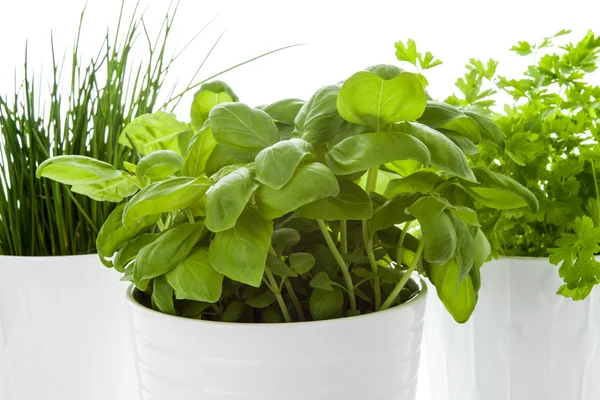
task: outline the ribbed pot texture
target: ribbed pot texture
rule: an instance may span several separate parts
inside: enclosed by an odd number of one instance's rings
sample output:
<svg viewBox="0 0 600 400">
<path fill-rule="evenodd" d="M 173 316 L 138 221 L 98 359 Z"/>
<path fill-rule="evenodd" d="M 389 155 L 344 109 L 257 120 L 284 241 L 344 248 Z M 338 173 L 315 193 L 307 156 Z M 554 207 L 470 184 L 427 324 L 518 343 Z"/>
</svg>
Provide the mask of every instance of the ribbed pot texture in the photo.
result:
<svg viewBox="0 0 600 400">
<path fill-rule="evenodd" d="M 140 396 L 144 400 L 403 400 L 415 400 L 427 287 L 423 284 L 423 292 L 406 304 L 381 312 L 355 317 L 327 321 L 283 324 L 250 324 L 213 322 L 180 318 L 159 313 L 141 306 L 132 296 L 132 288 L 128 292 L 129 313 L 135 347 Z"/>
<path fill-rule="evenodd" d="M 426 319 L 425 342 L 434 400 L 600 400 L 600 292 L 597 288 L 584 302 L 575 302 L 555 294 L 562 282 L 558 276 L 558 267 L 552 265 L 545 258 L 503 258 L 486 264 L 482 269 L 482 286 L 478 306 L 471 320 L 462 326 L 454 323 L 439 303 L 431 300 Z"/>
<path fill-rule="evenodd" d="M 95 255 L 65 257 L 14 257 L 0 256 L 0 400 L 135 400 L 137 396 L 132 350 L 122 292 L 127 285 L 119 281 L 119 274 L 103 266 Z"/>
</svg>

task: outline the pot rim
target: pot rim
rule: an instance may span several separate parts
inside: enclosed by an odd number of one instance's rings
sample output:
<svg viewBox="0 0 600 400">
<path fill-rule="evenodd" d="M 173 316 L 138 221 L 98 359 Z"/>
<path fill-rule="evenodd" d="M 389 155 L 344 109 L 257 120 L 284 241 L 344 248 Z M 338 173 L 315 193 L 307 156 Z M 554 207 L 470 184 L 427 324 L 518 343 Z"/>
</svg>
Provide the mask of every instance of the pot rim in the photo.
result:
<svg viewBox="0 0 600 400">
<path fill-rule="evenodd" d="M 308 327 L 321 326 L 329 324 L 348 324 L 355 323 L 359 320 L 365 323 L 369 320 L 374 321 L 380 318 L 384 318 L 393 313 L 403 312 L 408 308 L 414 308 L 426 302 L 428 291 L 428 286 L 423 278 L 414 272 L 412 279 L 417 275 L 421 288 L 418 294 L 407 302 L 385 310 L 357 316 L 348 317 L 326 320 L 283 323 L 252 323 L 226 322 L 194 319 L 166 314 L 148 308 L 139 303 L 135 298 L 133 294 L 136 288 L 133 283 L 126 289 L 126 300 L 134 312 L 142 314 L 152 318 L 160 318 L 166 320 L 171 320 L 175 323 L 182 324 L 193 324 L 197 326 L 199 323 L 216 327 L 227 327 L 236 326 L 242 329 L 266 329 L 271 330 L 276 329 L 283 330 L 298 327 Z"/>
<path fill-rule="evenodd" d="M 98 257 L 98 253 L 90 253 L 86 254 L 69 255 L 47 256 L 25 256 L 3 255 L 0 254 L 0 259 L 11 260 L 24 260 L 28 259 L 39 260 L 50 259 L 54 260 L 61 259 L 71 259 L 81 257 L 88 257 L 93 256 Z"/>
</svg>

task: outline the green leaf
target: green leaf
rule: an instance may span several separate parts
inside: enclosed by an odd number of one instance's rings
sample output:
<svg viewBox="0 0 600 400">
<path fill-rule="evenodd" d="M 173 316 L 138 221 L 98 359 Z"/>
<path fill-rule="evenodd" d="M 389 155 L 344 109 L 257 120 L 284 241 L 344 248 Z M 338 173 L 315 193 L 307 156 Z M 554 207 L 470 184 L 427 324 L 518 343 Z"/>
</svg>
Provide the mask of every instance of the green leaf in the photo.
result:
<svg viewBox="0 0 600 400">
<path fill-rule="evenodd" d="M 315 162 L 299 167 L 290 181 L 284 186 L 278 190 L 263 185 L 258 188 L 255 194 L 255 201 L 264 216 L 269 219 L 275 219 L 295 210 L 304 205 L 325 197 L 334 196 L 338 194 L 340 189 L 338 182 L 333 174 L 327 167 L 322 164 Z"/>
<path fill-rule="evenodd" d="M 174 174 L 180 170 L 183 164 L 183 158 L 178 154 L 169 150 L 159 150 L 148 155 L 142 158 L 137 164 L 136 173 L 139 178 L 144 178 L 146 177 L 153 180 L 159 180 Z"/>
<path fill-rule="evenodd" d="M 146 234 L 142 234 L 128 241 L 117 253 L 114 259 L 114 268 L 120 272 L 124 272 L 126 267 L 128 263 L 135 259 L 141 249 L 147 245 L 155 241 L 159 236 L 160 238 L 160 233 L 148 233 Z"/>
<path fill-rule="evenodd" d="M 140 250 L 135 262 L 134 273 L 134 277 L 136 285 L 140 284 L 144 281 L 164 274 L 168 272 L 186 259 L 192 249 L 198 242 L 206 232 L 206 230 L 203 223 L 199 222 L 194 224 L 183 224 L 164 231 L 160 237 Z"/>
<path fill-rule="evenodd" d="M 173 315 L 177 315 L 174 306 L 173 293 L 173 289 L 166 280 L 164 275 L 158 277 L 154 279 L 152 296 L 151 301 L 154 308 L 163 313 Z"/>
<path fill-rule="evenodd" d="M 299 276 L 294 270 L 283 261 L 273 252 L 269 252 L 267 259 L 267 266 L 273 274 L 282 277 L 294 277 Z"/>
<path fill-rule="evenodd" d="M 171 150 L 179 154 L 184 154 L 188 146 L 189 141 L 193 134 L 193 128 L 191 125 L 178 121 L 174 115 L 163 111 L 158 111 L 152 114 L 145 114 L 136 118 L 124 128 L 119 138 L 119 143 L 127 147 L 132 147 L 132 142 L 136 149 L 141 155 L 146 155 L 159 150 Z"/>
<path fill-rule="evenodd" d="M 439 132 L 425 125 L 418 123 L 405 123 L 400 125 L 395 126 L 395 129 L 408 133 L 416 138 L 425 145 L 430 154 L 430 163 L 441 170 L 468 180 L 475 180 L 475 176 L 464 153 L 449 139 Z"/>
<path fill-rule="evenodd" d="M 578 287 L 573 289 L 568 289 L 568 285 L 564 284 L 558 289 L 557 294 L 576 301 L 585 300 L 589 295 L 593 289 L 595 285 L 590 285 L 582 287 Z"/>
<path fill-rule="evenodd" d="M 184 159 L 181 170 L 182 176 L 195 177 L 199 177 L 204 176 L 207 168 L 207 164 L 214 150 L 217 145 L 212 134 L 211 128 L 207 126 L 192 137 Z M 209 176 L 213 174 L 205 174 Z"/>
<path fill-rule="evenodd" d="M 474 265 L 474 251 L 475 243 L 468 226 L 460 219 L 450 213 L 450 218 L 455 229 L 457 238 L 457 245 L 454 257 L 455 261 L 459 268 L 458 283 L 462 282 L 469 274 Z"/>
<path fill-rule="evenodd" d="M 504 150 L 505 144 L 504 137 L 499 127 L 490 119 L 478 113 L 464 109 L 464 113 L 478 124 L 481 136 L 481 142 L 490 144 L 496 147 L 501 150 Z"/>
<path fill-rule="evenodd" d="M 478 227 L 474 236 L 474 245 L 473 252 L 474 264 L 474 268 L 479 269 L 488 259 L 491 253 L 491 246 L 483 231 Z"/>
<path fill-rule="evenodd" d="M 333 291 L 336 286 L 340 287 L 340 285 L 332 280 L 330 278 L 327 272 L 321 271 L 314 276 L 309 283 L 310 287 L 323 290 L 329 291 Z"/>
<path fill-rule="evenodd" d="M 438 174 L 428 171 L 418 171 L 400 179 L 394 179 L 389 182 L 384 195 L 389 198 L 401 193 L 421 193 L 426 194 L 433 190 L 435 186 L 444 181 Z"/>
<path fill-rule="evenodd" d="M 345 179 L 339 179 L 338 182 L 340 190 L 337 195 L 320 199 L 298 208 L 294 213 L 299 216 L 310 219 L 335 220 L 356 220 L 369 219 L 373 214 L 373 207 L 369 196 L 360 186 L 353 182 Z"/>
<path fill-rule="evenodd" d="M 520 56 L 525 56 L 529 55 L 533 53 L 533 48 L 536 46 L 533 46 L 529 43 L 524 41 L 520 41 L 519 40 L 518 45 L 514 45 L 510 50 L 517 52 Z"/>
<path fill-rule="evenodd" d="M 187 258 L 166 274 L 166 279 L 173 288 L 177 299 L 183 299 L 214 303 L 221 299 L 223 276 L 212 268 L 209 262 L 208 248 L 202 247 L 193 250 L 187 257 Z"/>
<path fill-rule="evenodd" d="M 198 178 L 179 177 L 154 183 L 146 187 L 136 194 L 126 205 L 123 214 L 123 222 L 124 226 L 131 226 L 138 219 L 148 215 L 159 214 L 165 212 L 183 209 L 188 207 L 200 199 L 210 187 L 212 181 L 206 178 Z"/>
<path fill-rule="evenodd" d="M 206 227 L 213 232 L 220 232 L 232 228 L 243 211 L 252 196 L 258 185 L 253 179 L 251 171 L 244 166 L 234 171 L 222 178 L 210 188 L 206 196 Z"/>
<path fill-rule="evenodd" d="M 329 150 L 326 156 L 327 164 L 336 175 L 346 175 L 370 169 L 370 168 L 398 160 L 415 160 L 426 165 L 430 162 L 429 150 L 422 142 L 409 134 L 397 132 L 379 132 L 359 135 L 347 138 Z"/>
<path fill-rule="evenodd" d="M 426 96 L 422 85 L 417 75 L 405 72 L 390 80 L 385 80 L 373 73 L 367 72 L 358 72 L 344 82 L 337 99 L 337 106 L 339 114 L 346 120 L 353 123 L 369 126 L 376 129 L 392 123 L 417 119 L 422 115 L 426 105 Z"/>
<path fill-rule="evenodd" d="M 485 206 L 498 209 L 505 209 L 518 208 L 528 206 L 532 212 L 536 212 L 539 207 L 538 199 L 526 188 L 514 180 L 504 175 L 491 171 L 486 168 L 479 166 L 472 168 L 478 182 L 479 183 L 461 182 L 461 187 L 463 187 L 471 197 Z"/>
<path fill-rule="evenodd" d="M 438 296 L 448 311 L 457 322 L 462 323 L 467 322 L 475 308 L 478 298 L 478 294 L 470 274 L 458 284 L 459 272 L 459 265 L 453 260 L 444 265 L 430 264 L 428 274 L 429 279 L 436 288 Z"/>
<path fill-rule="evenodd" d="M 418 54 L 416 44 L 413 39 L 408 39 L 406 43 L 399 41 L 395 43 L 396 51 L 396 56 L 399 61 L 405 61 L 410 63 L 415 66 L 417 66 L 417 58 Z"/>
<path fill-rule="evenodd" d="M 419 123 L 434 129 L 444 129 L 456 132 L 466 137 L 475 143 L 479 143 L 481 136 L 479 124 L 459 109 L 451 105 L 444 103 L 432 101 L 428 101 L 427 106 L 423 114 L 418 120 Z"/>
<path fill-rule="evenodd" d="M 245 303 L 240 300 L 234 300 L 228 305 L 223 314 L 222 319 L 223 322 L 233 322 L 237 321 L 242 318 L 244 311 L 246 307 Z"/>
<path fill-rule="evenodd" d="M 217 80 L 202 84 L 199 90 L 195 93 L 190 112 L 191 121 L 193 126 L 198 129 L 201 128 L 205 121 L 208 119 L 209 113 L 216 105 L 228 102 L 235 102 L 240 101 L 238 97 L 233 91 L 230 86 L 223 82 Z"/>
<path fill-rule="evenodd" d="M 251 161 L 261 150 L 274 144 L 279 140 L 279 136 L 277 128 L 270 116 L 265 112 L 261 110 L 253 108 L 241 103 L 226 103 L 214 107 L 210 112 L 208 120 L 215 140 L 218 144 L 238 153 L 244 156 L 246 161 Z"/>
<path fill-rule="evenodd" d="M 293 253 L 289 255 L 289 262 L 291 267 L 297 274 L 301 275 L 306 273 L 310 271 L 315 265 L 315 257 L 310 253 L 302 252 L 297 253 Z"/>
<path fill-rule="evenodd" d="M 369 67 L 365 69 L 366 72 L 370 72 L 375 74 L 381 78 L 385 80 L 390 80 L 395 78 L 402 73 L 407 71 L 393 65 L 385 64 L 374 65 Z"/>
<path fill-rule="evenodd" d="M 87 157 L 74 155 L 66 155 L 50 158 L 45 161 L 37 168 L 36 173 L 37 178 L 45 177 L 64 184 L 71 185 L 85 185 L 96 184 L 117 179 L 121 177 L 121 172 L 117 170 L 110 164 Z"/>
<path fill-rule="evenodd" d="M 327 142 L 341 127 L 343 120 L 338 113 L 336 101 L 340 90 L 340 85 L 330 85 L 320 89 L 303 105 L 295 119 L 294 124 L 295 128 L 292 136 L 299 137 L 315 145 Z"/>
<path fill-rule="evenodd" d="M 446 206 L 432 196 L 424 196 L 407 209 L 418 220 L 421 227 L 422 235 L 424 242 L 424 258 L 428 263 L 445 264 L 454 256 L 457 245 L 457 234 L 453 224 L 449 215 L 443 211 Z"/>
<path fill-rule="evenodd" d="M 303 160 L 309 159 L 314 159 L 313 148 L 311 144 L 302 139 L 292 138 L 292 139 L 281 141 L 260 151 L 255 159 L 256 179 L 260 182 L 274 189 L 281 189 L 292 177 L 297 168 Z"/>
<path fill-rule="evenodd" d="M 247 164 L 243 160 L 239 158 L 230 151 L 224 147 L 217 144 L 211 153 L 206 162 L 205 168 L 205 172 L 206 176 L 211 177 L 223 168 L 227 166 L 234 165 L 243 165 Z"/>
<path fill-rule="evenodd" d="M 273 229 L 272 221 L 263 218 L 258 212 L 251 208 L 246 208 L 239 217 L 235 226 L 228 230 L 217 233 L 211 243 L 209 249 L 209 260 L 212 267 L 218 272 L 233 280 L 256 287 L 260 287 L 270 246 Z"/>
<path fill-rule="evenodd" d="M 309 307 L 312 318 L 315 321 L 332 319 L 341 317 L 343 312 L 344 302 L 344 298 L 343 291 L 338 287 L 334 287 L 332 291 L 317 289 L 312 290 L 309 301 Z"/>
<path fill-rule="evenodd" d="M 276 302 L 276 297 L 272 291 L 268 290 L 256 296 L 246 299 L 246 304 L 254 308 L 262 309 L 267 307 Z"/>
<path fill-rule="evenodd" d="M 96 201 L 107 201 L 116 203 L 120 202 L 125 198 L 134 195 L 139 190 L 137 181 L 123 172 L 119 178 L 112 180 L 94 184 L 76 185 L 72 186 L 71 191 L 77 193 L 87 196 Z"/>
<path fill-rule="evenodd" d="M 407 209 L 415 203 L 422 195 L 415 193 L 401 193 L 392 197 L 388 200 L 380 207 L 376 209 L 372 218 L 368 221 L 370 234 L 372 234 L 377 231 L 396 225 L 413 220 L 415 220 L 413 216 L 407 213 Z"/>
<path fill-rule="evenodd" d="M 272 237 L 272 243 L 275 250 L 277 254 L 280 254 L 286 249 L 294 246 L 300 242 L 301 238 L 300 234 L 297 230 L 289 228 L 281 228 L 274 231 Z"/>
<path fill-rule="evenodd" d="M 266 113 L 270 115 L 272 119 L 283 124 L 294 127 L 294 122 L 301 109 L 304 105 L 305 101 L 298 99 L 284 99 L 271 104 L 267 106 L 262 108 Z"/>
<path fill-rule="evenodd" d="M 154 224 L 158 218 L 157 216 L 149 216 L 136 221 L 127 229 L 122 223 L 122 218 L 125 206 L 123 203 L 114 209 L 101 227 L 96 240 L 97 251 L 101 257 L 109 258 L 113 256 L 115 252 L 125 245 L 139 233 L 143 229 Z"/>
</svg>

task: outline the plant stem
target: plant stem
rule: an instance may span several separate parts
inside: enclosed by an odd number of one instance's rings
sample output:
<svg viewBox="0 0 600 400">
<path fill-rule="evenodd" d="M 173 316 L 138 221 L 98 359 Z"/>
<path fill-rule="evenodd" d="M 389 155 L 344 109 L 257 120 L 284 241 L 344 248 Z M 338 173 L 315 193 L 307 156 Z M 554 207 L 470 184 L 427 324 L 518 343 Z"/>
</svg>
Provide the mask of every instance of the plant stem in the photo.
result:
<svg viewBox="0 0 600 400">
<path fill-rule="evenodd" d="M 346 254 L 348 253 L 347 232 L 347 221 L 345 220 L 340 220 L 340 250 L 342 254 Z"/>
<path fill-rule="evenodd" d="M 370 193 L 375 191 L 377 182 L 379 167 L 377 166 L 370 169 L 369 168 L 366 185 L 366 189 L 367 193 Z"/>
<path fill-rule="evenodd" d="M 414 258 L 411 264 L 400 280 L 396 285 L 394 289 L 383 304 L 380 310 L 383 311 L 390 307 L 406 284 L 410 278 L 412 274 L 416 268 L 419 260 L 423 251 L 425 241 L 421 240 L 418 248 Z"/>
<path fill-rule="evenodd" d="M 401 267 L 402 262 L 402 258 L 403 244 L 407 233 L 413 221 L 408 221 L 405 225 L 403 229 L 398 242 L 398 246 L 396 256 L 396 264 Z"/>
<path fill-rule="evenodd" d="M 288 279 L 284 281 L 284 283 L 285 287 L 288 292 L 293 303 L 297 313 L 300 321 L 305 321 L 305 317 L 303 309 L 300 302 L 290 281 Z"/>
<path fill-rule="evenodd" d="M 284 318 L 287 323 L 292 322 L 289 312 L 281 294 L 281 292 L 277 283 L 274 276 L 268 267 L 265 268 L 265 273 L 270 284 L 270 289 L 275 295 L 278 303 L 280 307 Z"/>
<path fill-rule="evenodd" d="M 362 226 L 363 238 L 366 251 L 372 271 L 377 274 L 378 273 L 378 269 L 373 250 L 373 242 L 372 235 L 369 235 L 368 228 L 368 220 L 362 220 Z M 366 186 L 367 195 L 376 190 L 379 167 L 377 166 L 370 169 L 369 168 Z M 381 306 L 381 285 L 379 276 L 374 276 L 373 282 L 375 301 L 375 311 L 379 310 Z"/>
<path fill-rule="evenodd" d="M 373 242 L 372 235 L 369 235 L 368 229 L 368 225 L 367 220 L 363 220 L 362 229 L 363 234 L 363 238 L 369 261 L 372 270 L 376 275 L 378 272 L 378 268 L 376 260 L 374 255 L 373 248 Z M 375 305 L 375 311 L 379 310 L 381 306 L 381 295 L 380 280 L 379 276 L 375 276 L 373 282 L 374 287 Z"/>
<path fill-rule="evenodd" d="M 350 301 L 350 307 L 352 311 L 357 309 L 353 282 L 347 265 L 345 261 L 341 255 L 330 234 L 326 225 L 323 220 L 318 219 L 317 222 L 326 241 L 328 246 L 340 268 L 342 271 L 346 284 Z"/>
</svg>

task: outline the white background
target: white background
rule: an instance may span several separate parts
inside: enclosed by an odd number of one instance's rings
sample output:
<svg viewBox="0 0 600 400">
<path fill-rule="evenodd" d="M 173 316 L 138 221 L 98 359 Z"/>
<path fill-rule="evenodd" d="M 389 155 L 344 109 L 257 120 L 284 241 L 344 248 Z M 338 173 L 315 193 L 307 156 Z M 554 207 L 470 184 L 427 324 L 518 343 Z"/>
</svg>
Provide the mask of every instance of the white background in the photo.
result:
<svg viewBox="0 0 600 400">
<path fill-rule="evenodd" d="M 308 45 L 287 50 L 227 74 L 221 78 L 231 85 L 243 101 L 256 105 L 287 97 L 306 98 L 320 86 L 336 82 L 369 65 L 381 63 L 395 63 L 394 41 L 414 38 L 421 49 L 430 51 L 445 63 L 428 74 L 431 85 L 430 91 L 434 97 L 443 98 L 452 93 L 455 79 L 463 73 L 463 67 L 470 57 L 485 59 L 491 57 L 500 60 L 499 73 L 510 75 L 520 71 L 525 61 L 508 49 L 519 40 L 537 41 L 564 28 L 574 29 L 573 39 L 579 38 L 590 28 L 600 33 L 600 2 L 591 0 L 556 1 L 552 0 L 510 0 L 496 1 L 476 0 L 348 1 L 306 0 L 300 1 L 234 0 L 212 1 L 182 0 L 170 42 L 180 49 L 213 17 L 220 16 L 188 49 L 175 65 L 166 86 L 165 94 L 179 79 L 185 86 L 208 50 L 222 31 L 227 32 L 197 79 L 202 78 L 239 62 L 275 48 L 300 43 Z M 52 30 L 59 56 L 72 44 L 85 0 L 0 0 L 0 94 L 12 94 L 15 76 L 20 80 L 26 40 L 29 47 L 29 62 L 36 72 L 48 74 L 51 63 L 49 45 Z M 108 25 L 114 28 L 121 0 L 89 0 L 83 30 L 83 42 L 89 57 L 97 50 Z M 166 0 L 141 1 L 140 9 L 146 9 L 145 21 L 149 30 L 155 33 L 169 4 Z M 185 120 L 190 94 L 176 111 Z M 130 15 L 136 1 L 130 0 L 125 4 L 126 15 Z M 421 394 L 426 399 L 428 378 L 423 374 L 421 379 L 424 383 Z M 137 45 L 144 45 L 142 36 Z"/>
</svg>

